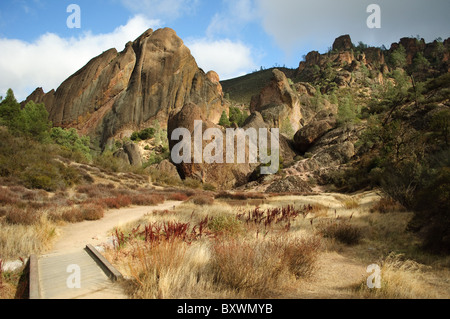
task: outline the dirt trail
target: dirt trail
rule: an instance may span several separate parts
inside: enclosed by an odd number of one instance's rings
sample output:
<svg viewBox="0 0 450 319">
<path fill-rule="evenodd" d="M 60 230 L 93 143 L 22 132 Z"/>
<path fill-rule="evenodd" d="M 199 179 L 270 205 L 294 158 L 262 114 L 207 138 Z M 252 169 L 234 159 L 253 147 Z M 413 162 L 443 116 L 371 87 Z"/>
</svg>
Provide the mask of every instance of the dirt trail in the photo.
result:
<svg viewBox="0 0 450 319">
<path fill-rule="evenodd" d="M 107 234 L 115 227 L 120 226 L 139 219 L 148 213 L 150 213 L 154 210 L 159 210 L 172 209 L 182 203 L 178 201 L 168 201 L 164 203 L 156 206 L 143 206 L 109 210 L 101 220 L 93 221 L 86 221 L 75 224 L 71 224 L 64 226 L 59 229 L 60 235 L 50 251 L 46 254 L 52 254 L 65 253 L 76 250 L 83 249 L 87 244 L 91 244 L 94 246 L 99 246 L 108 242 L 111 234 Z"/>
<path fill-rule="evenodd" d="M 314 276 L 301 284 L 296 293 L 291 296 L 291 298 L 310 299 L 350 299 L 359 297 L 351 289 L 365 282 L 368 276 L 365 266 L 355 261 L 336 252 L 327 252 L 320 255 L 318 262 L 318 268 Z"/>
</svg>

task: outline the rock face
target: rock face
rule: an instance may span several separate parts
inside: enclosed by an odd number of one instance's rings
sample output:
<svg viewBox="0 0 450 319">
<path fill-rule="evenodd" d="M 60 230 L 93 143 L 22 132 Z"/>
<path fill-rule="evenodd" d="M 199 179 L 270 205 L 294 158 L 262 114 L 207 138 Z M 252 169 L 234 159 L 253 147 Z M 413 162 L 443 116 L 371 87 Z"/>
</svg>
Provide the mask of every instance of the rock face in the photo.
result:
<svg viewBox="0 0 450 319">
<path fill-rule="evenodd" d="M 129 142 L 122 145 L 124 146 L 114 153 L 114 156 L 121 159 L 127 163 L 133 166 L 141 166 L 142 164 L 142 156 L 139 147 L 135 144 L 131 142 Z"/>
<path fill-rule="evenodd" d="M 198 180 L 204 183 L 212 184 L 218 189 L 229 189 L 246 183 L 250 174 L 256 168 L 257 164 L 251 164 L 247 163 L 241 164 L 234 163 L 226 164 L 226 142 L 225 133 L 222 127 L 215 124 L 206 118 L 200 107 L 192 103 L 187 103 L 180 111 L 169 118 L 168 125 L 168 133 L 169 145 L 171 152 L 176 145 L 181 141 L 179 140 L 172 140 L 172 134 L 175 129 L 181 128 L 186 129 L 190 132 L 191 141 L 191 154 L 190 163 L 182 162 L 176 165 L 178 172 L 182 179 L 191 178 Z M 203 134 L 208 129 L 218 129 L 224 137 L 223 146 L 223 163 L 205 163 L 202 156 L 202 163 L 194 163 L 195 120 L 202 121 L 202 127 L 197 130 Z M 202 139 L 202 151 L 207 145 L 211 143 L 211 140 L 207 141 Z"/>
<path fill-rule="evenodd" d="M 350 37 L 349 35 L 345 35 L 338 37 L 333 44 L 333 50 L 338 51 L 345 51 L 350 50 L 354 47 Z"/>
<path fill-rule="evenodd" d="M 301 129 L 295 134 L 294 139 L 294 144 L 296 148 L 300 153 L 304 153 L 308 151 L 315 142 L 324 135 L 335 127 L 337 121 L 333 118 L 329 118 L 331 119 L 326 119 L 312 122 Z"/>
<path fill-rule="evenodd" d="M 270 83 L 262 90 L 260 94 L 253 97 L 251 103 L 250 108 L 251 112 L 259 112 L 267 123 L 273 127 L 279 127 L 282 122 L 288 120 L 295 131 L 299 129 L 301 125 L 300 123 L 302 116 L 300 109 L 300 103 L 297 95 L 292 88 L 285 74 L 277 69 L 273 69 L 273 77 Z"/>
<path fill-rule="evenodd" d="M 288 174 L 296 175 L 297 174 L 306 174 L 312 176 L 320 176 L 338 168 L 342 165 L 348 163 L 355 155 L 355 148 L 354 144 L 358 141 L 361 131 L 361 126 L 353 125 L 346 125 L 334 129 L 326 133 L 315 142 L 313 146 L 308 149 L 311 155 L 310 157 L 300 161 L 288 169 Z"/>
<path fill-rule="evenodd" d="M 103 147 L 108 140 L 126 129 L 136 130 L 144 127 L 156 119 L 165 127 L 169 114 L 179 111 L 188 101 L 198 105 L 206 117 L 214 121 L 218 121 L 223 110 L 223 102 L 221 88 L 214 74 L 206 75 L 197 65 L 190 51 L 172 29 L 165 28 L 154 31 L 149 29 L 133 42 L 128 43 L 123 51 L 119 53 L 114 49 L 109 50 L 92 60 L 85 66 L 66 80 L 57 90 L 45 93 L 39 88 L 27 99 L 45 103 L 46 107 L 50 114 L 50 120 L 57 126 L 77 128 L 81 134 L 90 135 L 96 146 Z"/>
<path fill-rule="evenodd" d="M 303 193 L 308 193 L 313 192 L 309 184 L 298 176 L 288 176 L 288 177 L 276 181 L 270 184 L 266 191 L 270 193 L 294 193 L 298 192 Z"/>
</svg>

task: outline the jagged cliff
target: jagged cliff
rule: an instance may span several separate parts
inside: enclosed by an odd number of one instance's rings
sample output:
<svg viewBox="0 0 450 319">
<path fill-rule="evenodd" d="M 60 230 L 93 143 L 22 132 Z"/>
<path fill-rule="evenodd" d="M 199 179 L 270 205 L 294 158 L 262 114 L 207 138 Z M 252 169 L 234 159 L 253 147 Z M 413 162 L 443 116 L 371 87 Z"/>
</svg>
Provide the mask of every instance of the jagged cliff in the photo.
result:
<svg viewBox="0 0 450 319">
<path fill-rule="evenodd" d="M 95 147 L 102 147 L 113 137 L 122 137 L 137 129 L 145 127 L 157 118 L 164 128 L 171 113 L 176 113 L 188 102 L 195 103 L 209 119 L 217 122 L 223 110 L 223 98 L 217 74 L 212 72 L 207 75 L 198 66 L 190 51 L 172 29 L 165 28 L 154 31 L 149 29 L 133 42 L 127 43 L 125 49 L 121 52 L 111 49 L 94 58 L 85 66 L 62 83 L 58 89 L 45 94 L 40 87 L 28 97 L 26 101 L 33 100 L 38 103 L 44 102 L 51 120 L 55 126 L 74 127 L 82 134 L 90 136 Z"/>
</svg>

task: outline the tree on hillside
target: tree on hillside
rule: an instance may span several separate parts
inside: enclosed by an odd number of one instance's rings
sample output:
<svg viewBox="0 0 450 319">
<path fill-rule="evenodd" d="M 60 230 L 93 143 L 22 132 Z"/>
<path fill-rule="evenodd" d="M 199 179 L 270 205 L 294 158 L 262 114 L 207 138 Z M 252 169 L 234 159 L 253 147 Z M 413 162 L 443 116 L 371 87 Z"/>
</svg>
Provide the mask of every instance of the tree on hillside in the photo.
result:
<svg viewBox="0 0 450 319">
<path fill-rule="evenodd" d="M 32 101 L 30 101 L 21 111 L 16 124 L 16 129 L 28 136 L 29 136 L 42 141 L 46 137 L 47 137 L 52 126 L 52 122 L 48 120 L 49 115 L 44 105 L 45 104 L 37 104 Z"/>
<path fill-rule="evenodd" d="M 53 127 L 50 132 L 50 137 L 53 142 L 59 145 L 66 150 L 72 153 L 77 153 L 82 155 L 88 160 L 92 160 L 92 156 L 90 152 L 90 138 L 87 136 L 79 136 L 77 132 L 74 128 L 69 129 L 65 129 L 58 127 Z"/>
<path fill-rule="evenodd" d="M 218 124 L 225 127 L 230 127 L 231 125 L 231 124 L 225 111 L 223 111 L 220 119 Z"/>
<path fill-rule="evenodd" d="M 8 89 L 6 96 L 0 103 L 0 124 L 6 126 L 10 128 L 14 126 L 17 119 L 21 111 L 20 105 L 17 101 L 12 90 L 13 89 Z"/>
<path fill-rule="evenodd" d="M 407 58 L 406 54 L 406 50 L 401 44 L 397 49 L 393 51 L 390 58 L 391 64 L 392 64 L 394 68 L 403 68 L 406 66 Z"/>
<path fill-rule="evenodd" d="M 49 115 L 44 105 L 45 104 L 37 104 L 32 101 L 26 104 L 23 110 L 17 101 L 12 90 L 9 89 L 5 98 L 0 102 L 0 124 L 7 126 L 12 133 L 27 136 L 40 141 L 44 140 L 49 134 L 52 124 L 48 119 Z"/>
<path fill-rule="evenodd" d="M 244 112 L 243 112 L 237 107 L 230 107 L 229 110 L 229 120 L 231 124 L 234 123 L 239 127 L 241 127 L 244 123 L 248 116 L 248 114 Z"/>
</svg>

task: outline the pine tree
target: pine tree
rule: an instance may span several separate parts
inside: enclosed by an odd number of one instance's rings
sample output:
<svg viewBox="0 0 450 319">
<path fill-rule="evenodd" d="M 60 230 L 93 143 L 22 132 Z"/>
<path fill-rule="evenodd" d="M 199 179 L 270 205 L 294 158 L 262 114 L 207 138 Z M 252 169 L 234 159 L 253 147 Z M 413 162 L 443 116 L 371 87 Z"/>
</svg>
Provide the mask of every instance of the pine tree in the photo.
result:
<svg viewBox="0 0 450 319">
<path fill-rule="evenodd" d="M 221 117 L 219 121 L 219 125 L 226 127 L 230 127 L 231 125 L 231 124 L 225 111 L 223 111 Z"/>
</svg>

